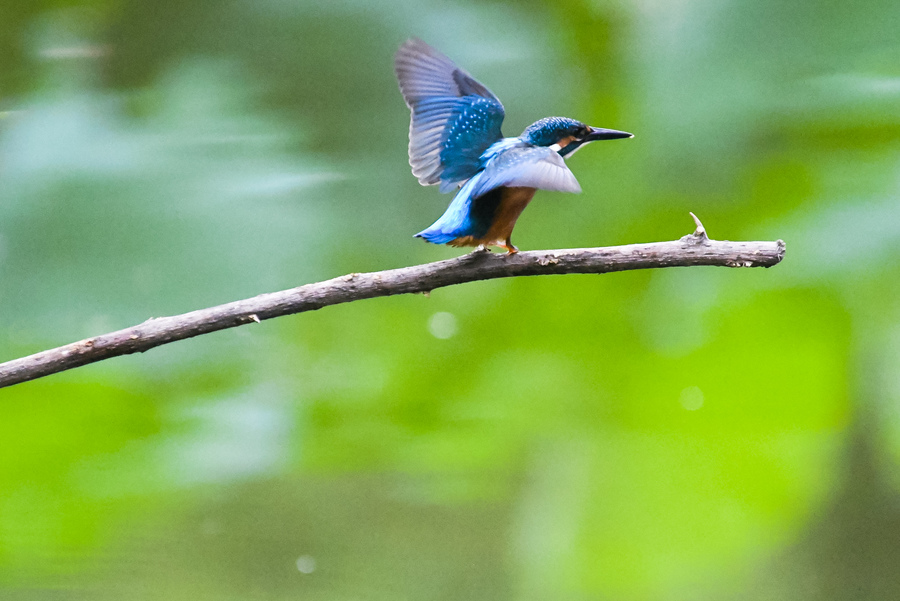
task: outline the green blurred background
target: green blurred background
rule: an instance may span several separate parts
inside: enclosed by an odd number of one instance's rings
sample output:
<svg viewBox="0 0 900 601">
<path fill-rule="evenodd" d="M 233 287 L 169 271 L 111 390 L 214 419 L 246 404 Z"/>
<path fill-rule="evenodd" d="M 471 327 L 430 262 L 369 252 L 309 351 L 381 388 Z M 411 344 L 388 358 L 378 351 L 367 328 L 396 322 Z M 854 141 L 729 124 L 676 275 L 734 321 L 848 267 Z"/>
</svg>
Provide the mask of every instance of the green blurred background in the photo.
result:
<svg viewBox="0 0 900 601">
<path fill-rule="evenodd" d="M 483 282 L 439 290 L 430 295 L 364 301 L 206 336 L 0 390 L 0 598 L 7 600 L 583 600 L 900 600 L 900 301 L 897 282 L 900 253 L 900 5 L 894 0 L 855 2 L 756 0 L 556 0 L 549 2 L 214 0 L 10 0 L 0 13 L 0 361 L 140 322 L 357 271 L 399 267 L 461 254 L 411 238 L 440 215 L 450 198 L 418 185 L 406 162 L 408 115 L 392 73 L 392 53 L 413 34 L 441 49 L 492 89 L 507 105 L 507 136 L 542 116 L 561 115 L 636 133 L 635 140 L 593 145 L 569 162 L 586 192 L 578 196 L 541 192 L 515 229 L 522 249 L 592 246 L 674 239 L 694 229 L 687 211 L 698 213 L 714 239 L 786 240 L 787 258 L 773 270 L 702 268 Z"/>
</svg>

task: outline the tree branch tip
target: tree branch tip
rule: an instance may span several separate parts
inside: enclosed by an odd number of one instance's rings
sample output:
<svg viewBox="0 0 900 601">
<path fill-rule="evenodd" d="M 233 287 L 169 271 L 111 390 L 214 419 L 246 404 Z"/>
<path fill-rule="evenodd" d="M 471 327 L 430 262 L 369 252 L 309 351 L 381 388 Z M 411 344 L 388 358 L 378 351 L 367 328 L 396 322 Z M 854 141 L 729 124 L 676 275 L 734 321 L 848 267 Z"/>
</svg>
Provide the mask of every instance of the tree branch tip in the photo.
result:
<svg viewBox="0 0 900 601">
<path fill-rule="evenodd" d="M 261 321 L 257 314 L 250 314 L 247 318 L 257 323 L 261 323 Z"/>
</svg>

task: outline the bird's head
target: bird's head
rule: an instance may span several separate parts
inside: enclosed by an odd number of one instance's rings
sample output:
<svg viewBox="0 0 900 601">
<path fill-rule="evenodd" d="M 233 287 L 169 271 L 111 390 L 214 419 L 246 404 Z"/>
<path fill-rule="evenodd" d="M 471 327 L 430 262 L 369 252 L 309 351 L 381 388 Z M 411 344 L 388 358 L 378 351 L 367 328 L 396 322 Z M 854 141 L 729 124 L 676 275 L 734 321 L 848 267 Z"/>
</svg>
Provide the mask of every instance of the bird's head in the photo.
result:
<svg viewBox="0 0 900 601">
<path fill-rule="evenodd" d="M 632 134 L 622 131 L 592 127 L 573 119 L 562 117 L 549 117 L 540 120 L 528 126 L 520 137 L 530 144 L 537 146 L 546 146 L 553 147 L 563 158 L 573 153 L 583 145 L 589 142 L 600 140 L 631 138 Z"/>
</svg>

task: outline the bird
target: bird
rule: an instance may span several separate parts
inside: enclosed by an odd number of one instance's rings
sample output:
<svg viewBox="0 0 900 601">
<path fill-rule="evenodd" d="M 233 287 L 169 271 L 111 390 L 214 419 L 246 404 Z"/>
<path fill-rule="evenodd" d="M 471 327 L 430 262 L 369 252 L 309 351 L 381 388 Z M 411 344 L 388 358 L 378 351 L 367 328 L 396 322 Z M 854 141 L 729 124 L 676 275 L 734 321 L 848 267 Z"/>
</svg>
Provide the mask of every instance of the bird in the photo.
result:
<svg viewBox="0 0 900 601">
<path fill-rule="evenodd" d="M 519 251 L 510 238 L 517 220 L 538 189 L 577 193 L 582 189 L 564 161 L 586 144 L 598 140 L 632 138 L 633 134 L 617 130 L 592 127 L 574 119 L 563 117 L 547 117 L 532 123 L 517 137 L 504 137 L 500 131 L 506 112 L 499 99 L 485 86 L 439 51 L 418 38 L 411 38 L 401 45 L 395 55 L 394 67 L 401 93 L 411 113 L 408 154 L 412 173 L 422 185 L 439 185 L 442 193 L 459 190 L 443 214 L 432 226 L 414 235 L 431 243 L 462 247 L 474 246 L 478 252 L 495 247 L 505 249 L 509 256 Z"/>
</svg>

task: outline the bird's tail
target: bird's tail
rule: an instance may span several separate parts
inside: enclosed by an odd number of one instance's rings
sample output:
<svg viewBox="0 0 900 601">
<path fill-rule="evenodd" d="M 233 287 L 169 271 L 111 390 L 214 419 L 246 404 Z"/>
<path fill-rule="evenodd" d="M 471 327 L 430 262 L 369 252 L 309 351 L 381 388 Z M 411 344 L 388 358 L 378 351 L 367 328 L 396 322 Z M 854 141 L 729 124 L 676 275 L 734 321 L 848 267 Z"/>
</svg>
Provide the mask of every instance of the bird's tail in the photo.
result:
<svg viewBox="0 0 900 601">
<path fill-rule="evenodd" d="M 459 237 L 472 234 L 467 230 L 471 229 L 471 217 L 470 212 L 472 201 L 470 194 L 473 188 L 473 181 L 477 176 L 462 187 L 441 217 L 428 228 L 414 235 L 434 244 L 445 244 Z"/>
<path fill-rule="evenodd" d="M 457 237 L 455 234 L 449 233 L 436 226 L 440 225 L 436 222 L 434 225 L 414 235 L 414 237 L 418 237 L 435 244 L 446 244 Z"/>
</svg>

